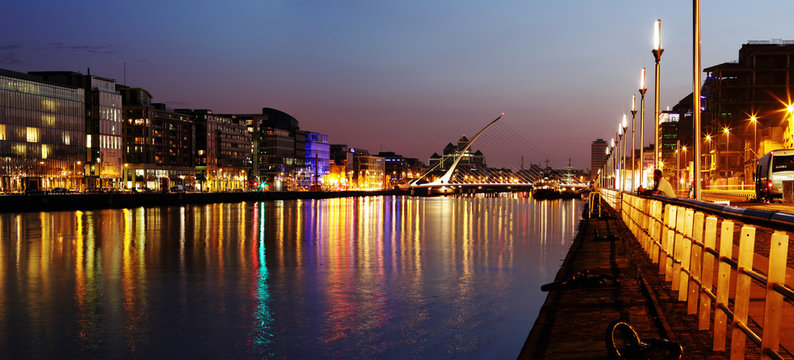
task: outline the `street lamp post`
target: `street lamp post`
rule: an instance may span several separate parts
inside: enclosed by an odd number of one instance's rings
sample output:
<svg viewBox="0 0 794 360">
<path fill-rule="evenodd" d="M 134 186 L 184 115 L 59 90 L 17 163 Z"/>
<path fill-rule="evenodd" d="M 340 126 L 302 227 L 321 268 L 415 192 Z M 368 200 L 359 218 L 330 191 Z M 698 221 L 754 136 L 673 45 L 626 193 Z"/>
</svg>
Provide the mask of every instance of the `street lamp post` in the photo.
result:
<svg viewBox="0 0 794 360">
<path fill-rule="evenodd" d="M 758 158 L 757 151 L 758 151 L 757 142 L 757 118 L 754 114 L 750 117 L 750 121 L 753 123 L 754 129 L 754 134 L 753 149 L 753 153 L 756 158 Z"/>
<path fill-rule="evenodd" d="M 680 192 L 681 173 L 680 172 L 680 140 L 677 140 L 676 143 L 675 158 L 676 156 L 676 174 L 675 178 L 676 182 L 676 193 Z"/>
<path fill-rule="evenodd" d="M 635 104 L 636 96 L 632 93 L 632 111 L 631 109 L 632 117 L 632 129 L 631 152 L 632 164 L 631 171 L 632 175 L 631 184 L 631 191 L 636 189 L 634 180 L 636 175 L 635 170 L 635 141 L 636 113 L 637 113 Z"/>
<path fill-rule="evenodd" d="M 712 146 L 711 148 L 712 143 L 711 141 L 712 139 L 710 134 L 707 134 L 704 139 L 708 142 L 708 160 L 707 164 L 708 168 L 708 175 L 709 183 L 711 182 L 712 178 L 712 173 L 711 173 L 713 165 L 712 154 L 711 155 L 712 150 Z"/>
<path fill-rule="evenodd" d="M 616 170 L 617 166 L 616 165 L 615 142 L 615 138 L 610 139 L 610 149 L 612 162 L 613 170 L 613 175 L 616 179 L 617 178 Z M 612 189 L 616 189 L 616 180 L 615 180 L 612 185 Z"/>
<path fill-rule="evenodd" d="M 607 155 L 606 156 L 606 160 L 603 167 L 603 171 L 601 172 L 602 182 L 602 187 L 606 189 L 608 189 L 609 168 L 609 164 L 608 161 L 610 161 L 609 156 L 609 147 L 607 147 L 606 150 Z"/>
<path fill-rule="evenodd" d="M 618 186 L 618 190 L 623 191 L 623 165 L 622 167 L 623 160 L 622 141 L 623 137 L 623 133 L 621 124 L 619 122 L 618 126 L 617 139 L 618 139 L 617 146 L 617 151 L 618 155 L 617 162 L 618 176 L 616 177 L 619 181 Z"/>
<path fill-rule="evenodd" d="M 659 93 L 660 89 L 660 59 L 663 52 L 663 49 L 661 45 L 661 20 L 657 19 L 654 29 L 654 48 L 652 51 L 655 61 L 655 81 L 654 114 L 654 145 L 654 164 L 658 169 L 659 157 L 659 117 L 660 113 L 659 109 L 660 97 Z"/>
<path fill-rule="evenodd" d="M 624 178 L 626 175 L 626 143 L 628 139 L 628 133 L 625 132 L 628 127 L 628 123 L 626 121 L 626 113 L 623 113 L 623 121 L 621 124 L 624 139 L 623 140 L 623 144 L 622 151 L 623 155 L 620 160 L 624 164 L 620 168 L 621 174 L 620 183 L 620 187 L 624 192 L 626 189 L 626 181 Z"/>
<path fill-rule="evenodd" d="M 641 83 L 639 91 L 641 95 L 641 108 L 640 115 L 641 113 L 640 124 L 641 122 L 640 131 L 640 173 L 640 185 L 645 186 L 646 179 L 644 173 L 644 145 L 645 111 L 645 94 L 647 90 L 645 79 L 646 68 L 642 68 L 641 77 Z"/>
<path fill-rule="evenodd" d="M 681 178 L 688 179 L 688 175 L 685 171 L 689 168 L 688 167 L 687 147 L 686 145 L 680 147 L 683 154 L 683 163 L 682 170 L 684 173 Z"/>
<path fill-rule="evenodd" d="M 725 161 L 725 165 L 726 185 L 727 185 L 729 173 L 729 162 L 728 158 L 729 154 L 729 141 L 730 129 L 726 127 L 726 128 L 722 129 L 726 137 L 726 148 Z"/>
<path fill-rule="evenodd" d="M 701 48 L 700 25 L 700 0 L 693 1 L 693 98 L 692 96 L 693 103 L 692 113 L 694 132 L 693 155 L 693 195 L 694 199 L 700 201 L 701 197 L 702 176 L 700 160 L 701 160 L 701 145 L 699 140 L 701 136 L 701 109 L 700 104 L 701 96 Z"/>
</svg>

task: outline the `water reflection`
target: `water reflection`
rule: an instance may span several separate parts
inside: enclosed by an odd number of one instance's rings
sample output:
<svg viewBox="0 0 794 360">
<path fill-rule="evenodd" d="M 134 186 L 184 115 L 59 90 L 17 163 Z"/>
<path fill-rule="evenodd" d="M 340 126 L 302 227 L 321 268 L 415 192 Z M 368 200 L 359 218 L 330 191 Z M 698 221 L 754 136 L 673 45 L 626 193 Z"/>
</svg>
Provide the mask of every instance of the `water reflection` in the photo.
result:
<svg viewBox="0 0 794 360">
<path fill-rule="evenodd" d="M 575 233 L 582 204 L 574 201 L 539 202 L 517 195 L 502 197 L 371 197 L 112 210 L 0 215 L 0 322 L 0 358 L 121 357 L 161 358 L 182 357 L 370 357 L 387 358 L 516 357 L 544 298 L 538 287 L 553 278 Z"/>
</svg>

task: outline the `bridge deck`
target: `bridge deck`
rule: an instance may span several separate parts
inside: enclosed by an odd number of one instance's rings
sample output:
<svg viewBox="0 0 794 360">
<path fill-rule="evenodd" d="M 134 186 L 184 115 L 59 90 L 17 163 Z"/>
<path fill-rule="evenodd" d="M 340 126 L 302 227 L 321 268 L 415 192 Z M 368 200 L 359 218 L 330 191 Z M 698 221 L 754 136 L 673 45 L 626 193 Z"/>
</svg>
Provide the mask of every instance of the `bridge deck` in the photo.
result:
<svg viewBox="0 0 794 360">
<path fill-rule="evenodd" d="M 648 338 L 665 337 L 683 344 L 686 358 L 724 359 L 727 354 L 711 351 L 711 338 L 708 333 L 697 331 L 696 319 L 687 319 L 681 306 L 668 299 L 657 300 L 665 295 L 656 272 L 657 268 L 646 261 L 644 256 L 638 256 L 633 237 L 621 221 L 615 218 L 584 220 L 577 236 L 557 276 L 557 280 L 561 280 L 574 273 L 586 270 L 596 274 L 610 274 L 619 279 L 618 284 L 607 282 L 596 287 L 563 287 L 551 290 L 520 354 L 518 359 L 607 359 L 605 334 L 608 323 L 617 319 L 627 320 L 633 325 L 641 337 Z M 619 237 L 612 240 L 596 239 L 596 231 L 599 235 L 614 234 Z"/>
</svg>

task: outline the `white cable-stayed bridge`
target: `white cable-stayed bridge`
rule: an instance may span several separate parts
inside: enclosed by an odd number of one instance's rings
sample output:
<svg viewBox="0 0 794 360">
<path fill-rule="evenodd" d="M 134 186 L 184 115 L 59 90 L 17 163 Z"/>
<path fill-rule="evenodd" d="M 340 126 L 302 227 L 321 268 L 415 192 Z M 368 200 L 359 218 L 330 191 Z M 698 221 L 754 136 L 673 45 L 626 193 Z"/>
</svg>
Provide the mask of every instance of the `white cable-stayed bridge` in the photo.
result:
<svg viewBox="0 0 794 360">
<path fill-rule="evenodd" d="M 573 177 L 558 174 L 549 168 L 546 154 L 517 132 L 501 121 L 505 117 L 503 113 L 491 121 L 469 140 L 463 137 L 461 145 L 452 154 L 448 154 L 419 177 L 413 180 L 403 188 L 410 189 L 412 193 L 447 193 L 503 190 L 516 191 L 528 191 L 542 187 L 546 187 L 578 189 L 586 186 Z M 475 157 L 472 151 L 476 141 L 478 149 L 486 149 L 485 153 L 498 154 L 503 158 L 508 158 L 514 164 L 520 161 L 520 165 L 493 167 L 471 160 Z M 539 166 L 545 160 L 546 167 Z M 529 166 L 525 167 L 525 161 L 529 161 Z"/>
</svg>

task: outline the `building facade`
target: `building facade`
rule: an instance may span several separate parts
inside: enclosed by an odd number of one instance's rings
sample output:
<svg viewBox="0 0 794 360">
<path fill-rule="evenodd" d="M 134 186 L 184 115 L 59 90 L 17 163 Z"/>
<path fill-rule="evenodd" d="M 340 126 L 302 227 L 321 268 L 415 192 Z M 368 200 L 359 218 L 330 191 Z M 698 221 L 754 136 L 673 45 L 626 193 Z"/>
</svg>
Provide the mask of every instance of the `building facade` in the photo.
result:
<svg viewBox="0 0 794 360">
<path fill-rule="evenodd" d="M 605 164 L 606 154 L 607 142 L 599 138 L 591 143 L 591 173 L 590 175 L 592 179 L 596 178 L 599 170 L 603 168 L 604 162 Z"/>
<path fill-rule="evenodd" d="M 264 185 L 261 189 L 275 191 L 297 189 L 301 187 L 309 176 L 306 166 L 306 133 L 300 130 L 298 120 L 286 113 L 272 108 L 263 108 L 261 114 L 227 114 L 226 116 L 245 122 L 252 137 L 252 179 Z"/>
<path fill-rule="evenodd" d="M 199 110 L 179 109 L 175 112 L 191 115 L 195 125 L 196 141 L 194 158 L 196 162 L 196 189 L 200 191 L 225 191 L 237 189 L 245 189 L 253 185 L 248 183 L 248 179 L 252 163 L 252 148 L 251 135 L 245 122 L 239 119 L 215 114 L 210 110 Z"/>
<path fill-rule="evenodd" d="M 37 76 L 0 69 L 0 192 L 18 192 L 26 190 L 51 189 L 57 187 L 79 189 L 83 183 L 82 167 L 86 154 L 85 90 L 76 86 L 61 85 L 48 82 Z"/>
<path fill-rule="evenodd" d="M 124 170 L 123 183 L 125 187 L 138 189 L 145 188 L 158 191 L 167 191 L 173 187 L 184 190 L 195 189 L 195 125 L 190 115 L 167 110 L 165 104 L 153 103 L 149 92 L 140 88 L 118 87 L 123 97 L 123 126 Z"/>
<path fill-rule="evenodd" d="M 386 186 L 385 165 L 384 158 L 377 156 L 370 155 L 366 149 L 352 148 L 353 156 L 352 176 L 351 187 L 362 190 L 377 190 L 382 189 Z"/>
<path fill-rule="evenodd" d="M 707 78 L 704 85 L 705 107 L 703 111 L 704 133 L 712 144 L 703 144 L 715 150 L 716 169 L 714 175 L 716 183 L 732 185 L 752 183 L 751 175 L 757 158 L 774 149 L 794 147 L 794 128 L 792 124 L 792 112 L 787 110 L 791 97 L 790 88 L 794 80 L 791 73 L 794 68 L 794 41 L 774 40 L 770 41 L 752 41 L 742 45 L 737 62 L 729 62 L 706 68 Z"/>
<path fill-rule="evenodd" d="M 483 153 L 478 150 L 472 151 L 471 147 L 467 147 L 471 141 L 466 136 L 462 136 L 456 144 L 448 143 L 445 147 L 441 156 L 435 153 L 428 159 L 428 167 L 432 173 L 427 174 L 428 180 L 441 176 L 451 167 L 458 156 L 462 155 L 459 162 L 456 167 L 456 173 L 474 174 L 481 177 L 487 175 L 487 165 Z"/>
<path fill-rule="evenodd" d="M 338 190 L 348 190 L 353 184 L 353 159 L 355 152 L 354 148 L 351 149 L 347 144 L 331 144 L 329 147 L 330 151 L 329 174 L 327 177 L 326 185 L 331 189 Z"/>
<path fill-rule="evenodd" d="M 327 135 L 321 134 L 314 132 L 304 131 L 305 141 L 305 162 L 306 166 L 304 173 L 308 175 L 304 177 L 302 186 L 307 187 L 318 187 L 323 186 L 330 172 L 330 146 Z"/>
<path fill-rule="evenodd" d="M 85 95 L 85 112 L 86 154 L 83 162 L 86 184 L 87 188 L 117 188 L 122 187 L 122 96 L 116 89 L 115 80 L 91 75 L 89 70 L 87 75 L 75 72 L 48 71 L 46 72 L 31 72 L 32 75 L 41 77 L 46 81 L 64 85 L 83 88 Z"/>
</svg>

